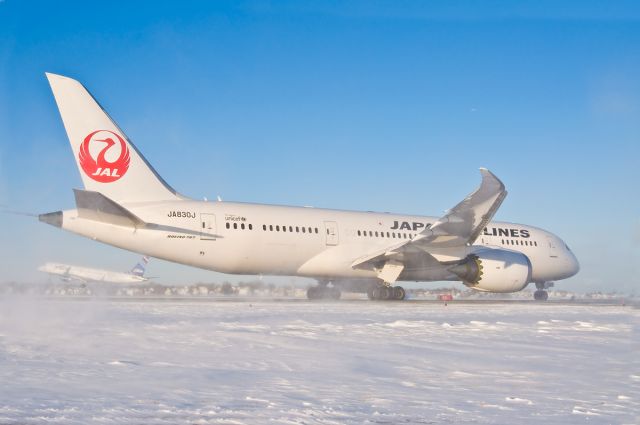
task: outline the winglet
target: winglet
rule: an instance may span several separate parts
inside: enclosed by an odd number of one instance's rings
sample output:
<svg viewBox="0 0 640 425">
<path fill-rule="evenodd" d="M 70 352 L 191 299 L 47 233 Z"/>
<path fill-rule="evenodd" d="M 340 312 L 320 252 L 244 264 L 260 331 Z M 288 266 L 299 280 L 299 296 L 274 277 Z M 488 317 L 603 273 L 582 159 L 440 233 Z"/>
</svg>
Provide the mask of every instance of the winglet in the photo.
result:
<svg viewBox="0 0 640 425">
<path fill-rule="evenodd" d="M 508 194 L 505 186 L 502 181 L 489 170 L 485 168 L 480 168 L 482 179 L 481 185 L 477 192 L 483 191 L 487 197 L 489 201 L 494 198 L 490 208 L 482 217 L 481 223 L 477 226 L 476 230 L 470 239 L 469 244 L 474 242 L 495 214 Z"/>
</svg>

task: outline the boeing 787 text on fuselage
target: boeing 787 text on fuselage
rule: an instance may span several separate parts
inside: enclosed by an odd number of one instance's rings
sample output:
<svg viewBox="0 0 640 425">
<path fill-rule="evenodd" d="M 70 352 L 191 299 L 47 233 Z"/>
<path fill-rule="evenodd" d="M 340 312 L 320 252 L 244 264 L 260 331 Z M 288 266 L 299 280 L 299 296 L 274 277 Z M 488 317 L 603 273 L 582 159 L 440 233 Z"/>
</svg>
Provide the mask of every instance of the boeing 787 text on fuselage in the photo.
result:
<svg viewBox="0 0 640 425">
<path fill-rule="evenodd" d="M 301 276 L 317 279 L 319 284 L 308 291 L 309 298 L 339 298 L 341 288 L 366 291 L 371 299 L 404 299 L 405 291 L 396 281 L 460 281 L 473 289 L 492 292 L 517 292 L 533 282 L 538 286 L 535 299 L 546 299 L 549 282 L 574 276 L 579 270 L 578 261 L 565 243 L 552 233 L 529 225 L 490 221 L 507 194 L 501 181 L 486 169 L 481 169 L 482 181 L 479 188 L 439 218 L 433 217 L 216 201 L 212 202 L 189 199 L 174 191 L 155 171 L 117 125 L 78 81 L 61 75 L 47 74 L 84 184 L 84 190 L 75 190 L 76 209 L 41 214 L 39 220 L 101 242 L 154 257 L 224 273 Z"/>
</svg>

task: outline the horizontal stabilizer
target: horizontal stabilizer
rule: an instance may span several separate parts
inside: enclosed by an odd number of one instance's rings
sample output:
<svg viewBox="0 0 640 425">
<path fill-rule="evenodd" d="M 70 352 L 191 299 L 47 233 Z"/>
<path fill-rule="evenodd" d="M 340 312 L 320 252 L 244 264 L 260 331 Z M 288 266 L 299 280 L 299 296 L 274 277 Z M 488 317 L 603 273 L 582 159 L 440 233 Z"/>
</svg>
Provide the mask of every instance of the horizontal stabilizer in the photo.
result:
<svg viewBox="0 0 640 425">
<path fill-rule="evenodd" d="M 82 218 L 124 226 L 139 227 L 145 226 L 145 222 L 125 208 L 98 192 L 74 189 L 75 198 L 78 211 L 78 216 Z"/>
</svg>

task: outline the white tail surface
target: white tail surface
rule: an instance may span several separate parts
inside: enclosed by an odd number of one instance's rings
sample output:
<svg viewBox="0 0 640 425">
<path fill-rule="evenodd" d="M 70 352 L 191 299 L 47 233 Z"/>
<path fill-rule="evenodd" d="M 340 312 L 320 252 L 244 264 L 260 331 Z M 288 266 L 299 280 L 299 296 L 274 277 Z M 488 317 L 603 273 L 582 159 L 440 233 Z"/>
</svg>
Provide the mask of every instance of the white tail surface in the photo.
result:
<svg viewBox="0 0 640 425">
<path fill-rule="evenodd" d="M 74 79 L 54 74 L 46 73 L 62 118 L 85 189 L 99 192 L 116 202 L 138 202 L 182 199 L 155 171 L 106 112 L 102 108 L 84 86 Z"/>
</svg>

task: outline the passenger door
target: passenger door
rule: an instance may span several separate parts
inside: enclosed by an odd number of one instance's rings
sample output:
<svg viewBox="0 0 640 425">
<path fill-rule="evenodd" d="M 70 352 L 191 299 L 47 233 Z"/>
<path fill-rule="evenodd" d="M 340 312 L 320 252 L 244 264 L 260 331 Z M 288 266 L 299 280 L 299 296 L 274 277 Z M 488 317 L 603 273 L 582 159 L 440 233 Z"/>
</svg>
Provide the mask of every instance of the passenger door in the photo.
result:
<svg viewBox="0 0 640 425">
<path fill-rule="evenodd" d="M 324 224 L 325 224 L 326 244 L 328 246 L 333 246 L 338 245 L 339 241 L 338 228 L 337 223 L 333 221 L 325 221 Z"/>
<path fill-rule="evenodd" d="M 200 240 L 216 240 L 216 220 L 214 214 L 206 213 L 200 213 L 200 226 L 201 224 L 200 233 Z"/>
</svg>

